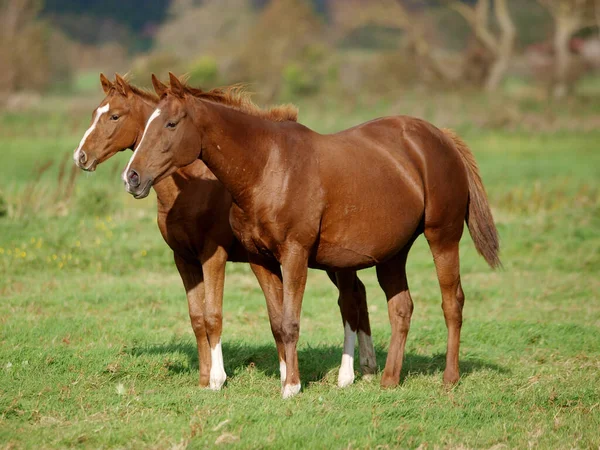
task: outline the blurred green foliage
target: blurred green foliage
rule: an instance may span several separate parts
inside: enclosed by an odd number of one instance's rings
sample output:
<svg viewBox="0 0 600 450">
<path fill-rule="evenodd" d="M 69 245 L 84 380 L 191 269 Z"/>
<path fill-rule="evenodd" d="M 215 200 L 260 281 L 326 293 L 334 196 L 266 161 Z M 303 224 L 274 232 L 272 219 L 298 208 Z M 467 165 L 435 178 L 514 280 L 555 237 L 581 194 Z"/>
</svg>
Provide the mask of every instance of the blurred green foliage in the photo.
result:
<svg viewBox="0 0 600 450">
<path fill-rule="evenodd" d="M 187 72 L 189 77 L 188 81 L 192 85 L 205 88 L 209 88 L 213 87 L 218 83 L 219 77 L 217 62 L 216 58 L 208 55 L 204 55 L 192 62 Z"/>
</svg>

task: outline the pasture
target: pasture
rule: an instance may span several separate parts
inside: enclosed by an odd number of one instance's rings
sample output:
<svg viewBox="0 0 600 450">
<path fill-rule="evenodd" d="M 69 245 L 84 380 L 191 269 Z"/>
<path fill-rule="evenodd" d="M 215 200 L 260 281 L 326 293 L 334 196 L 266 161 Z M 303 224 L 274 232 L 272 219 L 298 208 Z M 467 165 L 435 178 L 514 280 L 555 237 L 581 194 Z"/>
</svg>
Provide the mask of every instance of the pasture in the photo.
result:
<svg viewBox="0 0 600 450">
<path fill-rule="evenodd" d="M 72 152 L 87 126 L 93 103 L 74 111 L 66 107 L 0 116 L 0 274 L 0 446 L 8 448 L 203 448 L 221 445 L 243 448 L 599 448 L 600 436 L 600 132 L 563 131 L 538 133 L 457 127 L 478 160 L 501 237 L 503 271 L 492 272 L 476 253 L 466 231 L 461 246 L 462 279 L 466 297 L 460 359 L 462 379 L 450 392 L 442 387 L 446 334 L 437 279 L 427 243 L 420 237 L 409 255 L 408 276 L 415 307 L 399 388 L 381 391 L 378 374 L 372 382 L 360 379 L 342 391 L 336 385 L 344 335 L 336 302 L 337 294 L 323 272 L 310 271 L 303 307 L 299 353 L 303 393 L 285 402 L 281 399 L 277 356 L 268 323 L 264 297 L 247 265 L 228 264 L 224 305 L 223 349 L 228 381 L 222 392 L 197 389 L 197 355 L 181 281 L 155 223 L 155 197 L 134 201 L 124 190 L 119 176 L 131 153 L 120 154 L 91 175 L 80 174 L 70 182 Z M 390 334 L 385 298 L 371 269 L 359 273 L 366 286 L 378 365 L 383 368 Z M 391 108 L 377 105 L 360 113 L 301 107 L 300 120 L 321 132 L 332 132 L 389 112 Z"/>
</svg>

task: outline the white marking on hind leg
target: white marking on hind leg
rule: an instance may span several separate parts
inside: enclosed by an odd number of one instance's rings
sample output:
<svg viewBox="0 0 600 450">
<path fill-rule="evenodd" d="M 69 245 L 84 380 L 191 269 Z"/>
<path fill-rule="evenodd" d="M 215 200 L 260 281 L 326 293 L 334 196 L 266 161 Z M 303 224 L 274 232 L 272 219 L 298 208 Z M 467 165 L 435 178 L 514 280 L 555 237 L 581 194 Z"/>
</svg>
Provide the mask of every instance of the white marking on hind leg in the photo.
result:
<svg viewBox="0 0 600 450">
<path fill-rule="evenodd" d="M 299 393 L 301 388 L 301 384 L 299 383 L 300 384 L 291 385 L 289 384 L 284 386 L 282 390 L 282 398 L 285 399 L 291 398 Z"/>
<path fill-rule="evenodd" d="M 226 380 L 226 373 L 224 367 L 221 342 L 220 339 L 215 347 L 211 349 L 211 366 L 209 382 L 210 389 L 215 390 L 220 390 Z"/>
<path fill-rule="evenodd" d="M 280 374 L 281 384 L 283 388 L 286 378 L 286 363 L 284 360 L 280 360 Z"/>
<path fill-rule="evenodd" d="M 359 349 L 359 357 L 361 369 L 363 375 L 363 379 L 371 379 L 377 370 L 376 356 L 371 336 L 367 334 L 363 331 L 359 329 L 358 333 Z"/>
<path fill-rule="evenodd" d="M 341 365 L 338 377 L 338 387 L 346 387 L 354 382 L 354 352 L 356 336 L 356 332 L 351 329 L 350 325 L 346 321 L 344 329 L 344 352 L 343 352 Z"/>
</svg>

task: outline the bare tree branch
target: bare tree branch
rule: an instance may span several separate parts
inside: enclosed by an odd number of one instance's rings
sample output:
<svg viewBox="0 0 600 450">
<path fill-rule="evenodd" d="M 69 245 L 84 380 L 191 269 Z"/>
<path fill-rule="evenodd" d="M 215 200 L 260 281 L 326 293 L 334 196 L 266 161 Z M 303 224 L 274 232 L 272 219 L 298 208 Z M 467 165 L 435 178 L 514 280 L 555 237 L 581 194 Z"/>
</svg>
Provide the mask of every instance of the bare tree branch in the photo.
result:
<svg viewBox="0 0 600 450">
<path fill-rule="evenodd" d="M 598 0 L 538 0 L 538 3 L 547 8 L 554 19 L 555 25 L 555 31 L 553 41 L 555 55 L 554 70 L 554 79 L 553 94 L 557 97 L 564 96 L 572 86 L 573 80 L 568 79 L 569 70 L 572 64 L 572 58 L 569 46 L 572 36 L 580 30 L 584 28 L 595 24 L 595 18 L 600 6 Z"/>
<path fill-rule="evenodd" d="M 506 0 L 494 0 L 494 7 L 495 15 L 497 19 L 501 32 L 496 53 L 496 59 L 490 71 L 489 77 L 486 82 L 486 90 L 493 90 L 497 88 L 507 70 L 515 43 L 516 37 L 516 29 L 508 11 Z"/>
<path fill-rule="evenodd" d="M 459 1 L 453 1 L 449 7 L 459 13 L 470 25 L 479 41 L 493 54 L 496 54 L 498 50 L 498 43 L 495 37 L 488 28 L 489 8 L 489 0 L 480 0 L 473 8 Z"/>
</svg>

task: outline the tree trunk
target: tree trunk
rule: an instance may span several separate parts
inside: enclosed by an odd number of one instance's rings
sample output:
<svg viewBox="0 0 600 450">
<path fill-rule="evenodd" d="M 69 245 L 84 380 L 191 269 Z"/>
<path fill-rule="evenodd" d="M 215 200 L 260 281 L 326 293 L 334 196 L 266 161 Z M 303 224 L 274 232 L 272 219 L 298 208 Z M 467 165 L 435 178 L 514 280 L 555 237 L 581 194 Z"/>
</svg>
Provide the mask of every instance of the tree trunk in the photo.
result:
<svg viewBox="0 0 600 450">
<path fill-rule="evenodd" d="M 569 44 L 572 34 L 581 26 L 581 20 L 576 15 L 566 16 L 559 16 L 555 16 L 555 24 L 556 28 L 553 42 L 555 54 L 554 75 L 552 90 L 553 95 L 558 98 L 563 97 L 568 93 L 571 88 L 568 75 L 571 59 Z"/>
<path fill-rule="evenodd" d="M 508 69 L 516 38 L 516 30 L 511 18 L 507 7 L 506 0 L 495 0 L 494 5 L 495 14 L 500 28 L 501 34 L 497 48 L 496 58 L 490 70 L 490 72 L 485 84 L 486 90 L 491 91 L 496 90 L 502 81 Z"/>
</svg>

